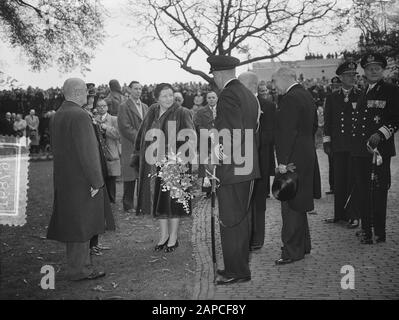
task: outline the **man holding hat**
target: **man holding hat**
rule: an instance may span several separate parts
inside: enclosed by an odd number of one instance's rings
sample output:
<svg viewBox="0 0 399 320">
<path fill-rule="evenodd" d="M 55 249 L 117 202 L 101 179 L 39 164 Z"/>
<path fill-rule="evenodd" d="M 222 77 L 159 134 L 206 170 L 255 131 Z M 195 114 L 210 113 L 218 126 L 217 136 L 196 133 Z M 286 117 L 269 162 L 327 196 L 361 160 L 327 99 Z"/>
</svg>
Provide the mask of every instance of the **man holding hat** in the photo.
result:
<svg viewBox="0 0 399 320">
<path fill-rule="evenodd" d="M 347 216 L 344 208 L 353 186 L 353 181 L 351 178 L 351 158 L 350 154 L 351 148 L 350 142 L 353 119 L 352 113 L 356 108 L 360 92 L 355 88 L 357 64 L 351 61 L 346 61 L 339 65 L 336 71 L 342 87 L 327 97 L 325 107 L 325 120 L 323 144 L 326 154 L 332 158 L 332 166 L 334 186 L 334 217 L 324 220 L 328 223 L 349 222 L 348 227 L 353 228 L 358 226 L 358 218 L 355 214 L 351 217 Z"/>
<path fill-rule="evenodd" d="M 257 148 L 255 138 L 255 134 L 258 124 L 258 103 L 254 94 L 237 79 L 235 69 L 240 61 L 234 57 L 226 56 L 210 56 L 207 60 L 210 64 L 216 85 L 221 90 L 216 109 L 215 127 L 219 133 L 223 130 L 230 132 L 228 139 L 214 139 L 216 144 L 215 152 L 220 162 L 216 170 L 216 176 L 221 181 L 217 192 L 219 207 L 220 230 L 225 270 L 218 270 L 218 277 L 217 284 L 222 285 L 248 281 L 252 278 L 249 266 L 249 258 L 251 223 L 250 218 L 250 202 L 254 180 L 260 177 Z M 236 156 L 240 156 L 245 149 L 244 164 Z M 248 166 L 250 171 L 241 170 Z"/>
<path fill-rule="evenodd" d="M 359 193 L 356 198 L 357 206 L 361 214 L 362 228 L 361 244 L 373 244 L 373 238 L 372 225 L 375 233 L 377 243 L 386 242 L 385 228 L 387 199 L 387 193 L 390 187 L 390 163 L 391 157 L 396 155 L 394 141 L 394 133 L 399 129 L 399 89 L 383 80 L 384 69 L 387 65 L 387 59 L 378 53 L 373 53 L 364 55 L 361 61 L 361 66 L 364 70 L 368 83 L 357 104 L 357 108 L 352 111 L 353 120 L 351 134 L 351 152 L 354 162 L 355 187 Z M 377 182 L 373 185 L 374 191 L 370 196 L 372 164 L 372 156 L 375 151 L 380 156 L 375 171 Z"/>
</svg>

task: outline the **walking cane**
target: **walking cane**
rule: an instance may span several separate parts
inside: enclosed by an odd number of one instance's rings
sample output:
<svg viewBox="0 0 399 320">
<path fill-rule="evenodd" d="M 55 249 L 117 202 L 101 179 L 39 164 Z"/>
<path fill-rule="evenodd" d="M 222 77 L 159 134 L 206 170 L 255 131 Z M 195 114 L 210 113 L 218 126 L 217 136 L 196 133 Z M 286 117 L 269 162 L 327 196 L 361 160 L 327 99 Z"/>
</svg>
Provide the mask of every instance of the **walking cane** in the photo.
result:
<svg viewBox="0 0 399 320">
<path fill-rule="evenodd" d="M 373 221 L 372 220 L 374 213 L 374 191 L 376 184 L 377 175 L 376 174 L 377 160 L 378 152 L 376 149 L 374 150 L 371 148 L 369 144 L 367 144 L 367 148 L 373 152 L 372 163 L 370 179 L 370 200 L 369 198 L 370 204 L 370 224 L 373 225 Z"/>
<path fill-rule="evenodd" d="M 213 171 L 213 176 L 211 182 L 211 243 L 212 255 L 213 267 L 214 279 L 214 283 L 216 283 L 216 276 L 217 268 L 216 255 L 215 234 L 215 212 L 216 192 L 216 174 L 215 176 L 216 166 Z"/>
</svg>

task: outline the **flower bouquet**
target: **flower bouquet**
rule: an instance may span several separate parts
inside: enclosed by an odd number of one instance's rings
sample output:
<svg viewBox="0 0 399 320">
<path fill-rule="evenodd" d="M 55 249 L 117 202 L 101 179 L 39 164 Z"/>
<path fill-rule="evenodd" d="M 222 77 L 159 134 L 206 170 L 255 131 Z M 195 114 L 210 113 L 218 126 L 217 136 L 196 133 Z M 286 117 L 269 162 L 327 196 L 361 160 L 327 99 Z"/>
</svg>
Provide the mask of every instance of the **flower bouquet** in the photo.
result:
<svg viewBox="0 0 399 320">
<path fill-rule="evenodd" d="M 183 162 L 179 154 L 170 153 L 170 154 L 166 156 L 160 161 L 156 163 L 158 169 L 156 174 L 152 175 L 152 177 L 159 177 L 161 180 L 162 191 L 165 192 L 169 191 L 171 199 L 176 199 L 177 202 L 182 204 L 186 213 L 190 215 L 190 200 L 195 197 L 190 193 L 190 187 L 192 187 L 193 178 L 189 171 L 189 166 Z"/>
</svg>

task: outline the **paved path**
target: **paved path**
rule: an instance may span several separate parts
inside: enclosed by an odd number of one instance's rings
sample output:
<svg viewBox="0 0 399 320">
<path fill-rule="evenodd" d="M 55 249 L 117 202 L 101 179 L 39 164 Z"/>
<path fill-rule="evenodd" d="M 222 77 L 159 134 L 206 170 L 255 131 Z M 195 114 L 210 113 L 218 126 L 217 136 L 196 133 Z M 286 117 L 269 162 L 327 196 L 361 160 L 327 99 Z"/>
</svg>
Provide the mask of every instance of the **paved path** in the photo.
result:
<svg viewBox="0 0 399 320">
<path fill-rule="evenodd" d="M 281 244 L 280 235 L 281 226 L 280 203 L 273 199 L 267 201 L 265 246 L 259 251 L 251 255 L 250 266 L 252 274 L 252 280 L 247 283 L 219 286 L 213 286 L 213 272 L 210 248 L 210 201 L 202 200 L 198 204 L 193 226 L 193 239 L 194 255 L 197 267 L 193 299 L 345 299 L 399 299 L 399 156 L 392 159 L 392 186 L 389 192 L 387 226 L 387 244 L 361 245 L 354 231 L 338 225 L 327 225 L 322 221 L 328 217 L 332 217 L 333 203 L 333 196 L 325 196 L 324 193 L 327 189 L 327 159 L 322 151 L 318 149 L 318 154 L 322 177 L 323 188 L 323 198 L 315 202 L 317 215 L 308 215 L 312 240 L 312 253 L 303 260 L 286 266 L 275 266 L 274 260 L 279 258 Z M 342 290 L 341 285 L 341 280 L 344 275 L 339 272 L 344 265 L 352 265 L 355 270 L 355 290 Z M 223 269 L 219 235 L 217 226 L 217 236 L 218 268 Z M 399 145 L 397 140 L 397 151 Z"/>
</svg>

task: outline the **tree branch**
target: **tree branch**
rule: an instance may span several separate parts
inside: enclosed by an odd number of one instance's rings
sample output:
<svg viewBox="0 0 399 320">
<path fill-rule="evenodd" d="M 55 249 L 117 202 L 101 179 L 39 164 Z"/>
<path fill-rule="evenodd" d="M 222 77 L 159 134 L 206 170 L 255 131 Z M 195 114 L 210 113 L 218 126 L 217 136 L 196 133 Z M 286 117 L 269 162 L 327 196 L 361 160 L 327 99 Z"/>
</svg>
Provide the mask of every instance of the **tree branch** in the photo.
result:
<svg viewBox="0 0 399 320">
<path fill-rule="evenodd" d="M 42 11 L 38 8 L 22 0 L 15 0 L 16 3 L 21 6 L 28 7 L 32 9 L 37 13 L 40 18 L 44 18 L 43 17 Z"/>
</svg>

